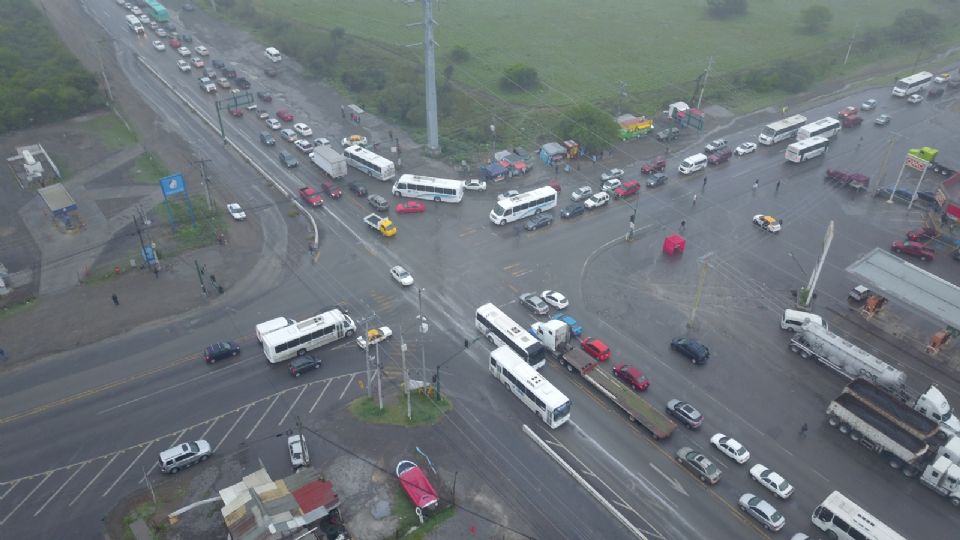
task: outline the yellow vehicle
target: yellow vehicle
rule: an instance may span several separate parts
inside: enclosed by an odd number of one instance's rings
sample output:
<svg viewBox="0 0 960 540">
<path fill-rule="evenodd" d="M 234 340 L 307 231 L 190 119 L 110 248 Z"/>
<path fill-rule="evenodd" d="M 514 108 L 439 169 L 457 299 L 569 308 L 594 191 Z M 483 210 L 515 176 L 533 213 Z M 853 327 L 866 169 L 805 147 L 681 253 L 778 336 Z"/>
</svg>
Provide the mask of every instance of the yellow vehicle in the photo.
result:
<svg viewBox="0 0 960 540">
<path fill-rule="evenodd" d="M 391 219 L 382 217 L 374 213 L 364 217 L 364 222 L 370 227 L 376 230 L 386 237 L 393 237 L 397 232 L 397 228 Z"/>
</svg>

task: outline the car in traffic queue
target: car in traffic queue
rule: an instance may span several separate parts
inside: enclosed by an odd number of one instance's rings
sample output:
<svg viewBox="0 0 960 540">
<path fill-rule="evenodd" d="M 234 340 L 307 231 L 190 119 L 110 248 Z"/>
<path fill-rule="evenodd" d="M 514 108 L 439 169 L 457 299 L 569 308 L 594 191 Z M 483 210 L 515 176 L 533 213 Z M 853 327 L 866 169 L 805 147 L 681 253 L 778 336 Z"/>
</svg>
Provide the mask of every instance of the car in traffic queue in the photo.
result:
<svg viewBox="0 0 960 540">
<path fill-rule="evenodd" d="M 777 233 L 781 231 L 781 225 L 778 219 L 769 215 L 760 214 L 753 216 L 752 221 L 753 224 L 770 233 Z"/>
<path fill-rule="evenodd" d="M 589 186 L 581 186 L 571 192 L 571 200 L 576 201 L 580 201 L 587 198 L 593 194 L 593 189 Z"/>
<path fill-rule="evenodd" d="M 566 324 L 570 327 L 572 333 L 575 337 L 579 337 L 582 333 L 583 329 L 576 319 L 571 316 L 561 312 L 559 312 L 554 314 L 551 318 L 553 320 L 558 320 Z"/>
<path fill-rule="evenodd" d="M 757 148 L 757 144 L 752 142 L 744 142 L 737 146 L 734 151 L 738 156 L 741 156 L 755 152 Z"/>
<path fill-rule="evenodd" d="M 171 37 L 168 41 L 168 45 L 169 45 L 171 49 L 178 50 L 182 45 L 182 44 L 179 39 L 175 37 Z"/>
<path fill-rule="evenodd" d="M 641 174 L 647 175 L 664 171 L 666 167 L 666 160 L 663 156 L 658 156 L 655 160 L 645 163 L 641 166 Z"/>
<path fill-rule="evenodd" d="M 531 217 L 525 221 L 523 226 L 526 231 L 534 231 L 540 228 L 550 226 L 553 222 L 553 215 L 542 213 Z"/>
<path fill-rule="evenodd" d="M 557 309 L 566 309 L 569 305 L 569 300 L 560 292 L 553 290 L 546 290 L 541 292 L 540 296 L 546 303 Z"/>
<path fill-rule="evenodd" d="M 776 495 L 778 498 L 785 499 L 789 498 L 794 492 L 794 486 L 789 483 L 785 478 L 768 467 L 761 464 L 756 464 L 750 468 L 749 473 L 752 479 Z"/>
<path fill-rule="evenodd" d="M 599 176 L 603 182 L 613 179 L 618 179 L 624 176 L 625 172 L 621 169 L 617 168 L 614 168 L 604 172 Z"/>
<path fill-rule="evenodd" d="M 728 144 L 727 140 L 723 138 L 713 140 L 704 147 L 704 152 L 708 155 L 719 151 L 723 149 L 727 148 Z"/>
<path fill-rule="evenodd" d="M 293 141 L 296 148 L 305 154 L 309 155 L 314 149 L 314 147 L 312 143 L 306 139 L 298 139 Z"/>
<path fill-rule="evenodd" d="M 193 54 L 192 53 L 188 47 L 184 46 L 179 46 L 181 47 L 177 48 L 177 53 L 182 57 L 189 57 Z"/>
<path fill-rule="evenodd" d="M 549 311 L 549 306 L 540 296 L 535 293 L 524 293 L 518 296 L 519 304 L 537 315 L 546 315 Z"/>
<path fill-rule="evenodd" d="M 924 97 L 920 94 L 913 94 L 908 97 L 906 101 L 911 104 L 917 104 L 921 103 L 924 99 Z"/>
<path fill-rule="evenodd" d="M 280 136 L 283 140 L 291 143 L 297 140 L 297 135 L 292 129 L 288 128 L 283 128 L 285 129 L 280 130 Z"/>
<path fill-rule="evenodd" d="M 357 182 L 349 182 L 348 186 L 351 192 L 358 196 L 362 197 L 366 197 L 368 194 L 367 188 L 363 185 Z"/>
<path fill-rule="evenodd" d="M 698 429 L 702 425 L 704 418 L 701 412 L 688 402 L 676 399 L 672 399 L 667 402 L 666 409 L 667 413 L 675 417 L 683 424 L 690 429 Z"/>
<path fill-rule="evenodd" d="M 275 131 L 281 129 L 282 125 L 280 121 L 274 118 L 266 118 L 265 121 L 266 125 L 271 129 Z"/>
<path fill-rule="evenodd" d="M 321 207 L 324 201 L 321 195 L 313 187 L 307 186 L 299 189 L 299 193 L 302 199 L 309 205 L 313 207 Z"/>
<path fill-rule="evenodd" d="M 676 461 L 692 471 L 702 482 L 713 485 L 719 482 L 721 475 L 721 471 L 711 460 L 701 453 L 689 447 L 682 447 L 676 453 Z"/>
<path fill-rule="evenodd" d="M 487 186 L 487 182 L 477 179 L 470 179 L 463 182 L 463 186 L 465 190 L 472 191 L 477 191 L 481 192 L 486 191 Z"/>
<path fill-rule="evenodd" d="M 202 45 L 199 45 L 194 48 L 194 50 L 198 55 L 203 56 L 207 56 L 209 55 L 209 51 L 206 47 Z"/>
<path fill-rule="evenodd" d="M 605 192 L 602 192 L 594 194 L 587 199 L 584 204 L 585 208 L 589 210 L 595 209 L 601 207 L 605 205 L 609 202 L 610 198 L 609 194 Z"/>
<path fill-rule="evenodd" d="M 395 207 L 395 211 L 399 214 L 418 213 L 422 213 L 426 211 L 426 204 L 420 201 L 414 200 L 409 200 L 397 204 Z"/>
<path fill-rule="evenodd" d="M 750 452 L 740 443 L 736 440 L 721 433 L 716 433 L 711 437 L 710 442 L 716 449 L 739 464 L 745 464 L 750 458 Z"/>
<path fill-rule="evenodd" d="M 389 204 L 387 200 L 382 196 L 378 194 L 372 194 L 367 197 L 368 204 L 376 211 L 379 212 L 387 212 L 389 209 Z"/>
<path fill-rule="evenodd" d="M 239 345 L 233 342 L 227 341 L 215 343 L 206 347 L 203 353 L 203 358 L 205 362 L 212 364 L 220 360 L 235 356 L 239 354 L 241 349 Z"/>
<path fill-rule="evenodd" d="M 312 129 L 306 124 L 301 122 L 294 124 L 293 129 L 302 137 L 308 137 L 313 135 Z"/>
<path fill-rule="evenodd" d="M 732 155 L 732 151 L 728 148 L 722 148 L 708 156 L 708 165 L 719 165 L 729 161 Z"/>
<path fill-rule="evenodd" d="M 613 367 L 613 372 L 616 377 L 632 388 L 637 391 L 644 391 L 648 389 L 651 384 L 649 380 L 640 369 L 630 365 L 622 363 L 618 363 Z"/>
<path fill-rule="evenodd" d="M 586 207 L 582 204 L 576 203 L 563 208 L 560 213 L 562 219 L 569 219 L 580 215 L 586 212 Z"/>
<path fill-rule="evenodd" d="M 601 188 L 601 192 L 608 193 L 613 192 L 614 190 L 622 185 L 622 180 L 618 178 L 613 178 L 603 182 Z"/>
<path fill-rule="evenodd" d="M 288 111 L 284 109 L 279 109 L 281 110 L 277 110 L 275 114 L 276 118 L 283 122 L 289 123 L 294 121 L 294 115 Z"/>
<path fill-rule="evenodd" d="M 166 50 L 166 46 L 163 42 L 159 40 L 156 40 L 151 43 L 156 51 L 164 51 Z"/>
<path fill-rule="evenodd" d="M 581 349 L 596 360 L 602 362 L 610 359 L 612 355 L 612 351 L 604 342 L 599 339 L 591 337 L 588 337 L 580 340 Z"/>
<path fill-rule="evenodd" d="M 204 60 L 198 57 L 192 57 L 190 61 L 192 66 L 199 69 L 204 67 L 206 65 L 205 64 Z"/>
<path fill-rule="evenodd" d="M 670 344 L 670 348 L 675 351 L 679 352 L 695 364 L 704 364 L 710 359 L 710 352 L 708 348 L 697 340 L 692 338 L 678 337 L 672 340 Z"/>
<path fill-rule="evenodd" d="M 641 185 L 639 181 L 631 179 L 624 182 L 621 186 L 614 189 L 613 192 L 615 198 L 620 199 L 626 198 L 636 194 L 640 191 Z"/>
<path fill-rule="evenodd" d="M 342 196 L 342 190 L 336 183 L 331 180 L 324 180 L 321 184 L 321 188 L 325 191 L 330 198 L 335 199 L 340 199 Z"/>
<path fill-rule="evenodd" d="M 891 250 L 896 253 L 909 255 L 918 258 L 923 261 L 933 260 L 935 255 L 934 251 L 928 248 L 923 244 L 913 241 L 894 241 L 891 246 Z"/>
<path fill-rule="evenodd" d="M 746 493 L 739 498 L 738 502 L 738 506 L 745 512 L 756 520 L 766 529 L 772 531 L 778 531 L 782 529 L 785 524 L 785 519 L 770 503 L 751 493 Z"/>
<path fill-rule="evenodd" d="M 177 60 L 177 64 L 178 68 L 181 72 L 187 73 L 191 71 L 191 68 L 189 63 L 181 59 L 182 60 Z"/>
<path fill-rule="evenodd" d="M 667 182 L 668 178 L 663 172 L 658 172 L 651 175 L 647 180 L 646 185 L 648 188 L 652 188 L 657 187 L 663 185 Z"/>
<path fill-rule="evenodd" d="M 294 377 L 298 377 L 304 372 L 321 368 L 322 363 L 321 359 L 310 355 L 302 355 L 291 360 L 288 366 L 289 373 Z"/>
</svg>

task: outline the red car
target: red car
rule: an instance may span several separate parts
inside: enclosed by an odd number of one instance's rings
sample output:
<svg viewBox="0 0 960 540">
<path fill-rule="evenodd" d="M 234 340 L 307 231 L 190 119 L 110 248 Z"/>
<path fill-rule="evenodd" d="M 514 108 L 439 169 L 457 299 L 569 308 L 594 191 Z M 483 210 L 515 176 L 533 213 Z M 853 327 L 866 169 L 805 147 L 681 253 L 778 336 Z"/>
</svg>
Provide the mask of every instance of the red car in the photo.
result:
<svg viewBox="0 0 960 540">
<path fill-rule="evenodd" d="M 294 118 L 293 114 L 286 110 L 281 109 L 281 110 L 276 111 L 276 117 L 280 120 L 284 122 L 293 122 Z"/>
<path fill-rule="evenodd" d="M 299 189 L 300 194 L 302 199 L 309 205 L 315 207 L 320 207 L 323 205 L 323 201 L 322 197 L 314 188 L 310 187 L 304 187 Z"/>
<path fill-rule="evenodd" d="M 666 164 L 666 159 L 663 157 L 657 157 L 654 161 L 644 164 L 641 168 L 641 173 L 646 175 L 647 174 L 651 174 L 655 172 L 661 172 L 665 170 Z"/>
<path fill-rule="evenodd" d="M 598 339 L 589 337 L 580 341 L 581 348 L 588 354 L 599 361 L 607 361 L 611 356 L 611 352 L 608 346 Z"/>
<path fill-rule="evenodd" d="M 231 108 L 230 107 L 229 112 L 232 116 L 239 118 L 243 116 L 243 110 L 240 108 Z"/>
<path fill-rule="evenodd" d="M 180 40 L 172 37 L 169 41 L 169 46 L 173 49 L 177 49 L 182 46 L 182 44 Z"/>
<path fill-rule="evenodd" d="M 339 199 L 342 195 L 342 191 L 340 187 L 331 180 L 324 180 L 321 185 L 322 189 L 328 194 L 330 198 L 335 199 Z"/>
<path fill-rule="evenodd" d="M 906 235 L 908 240 L 913 241 L 923 242 L 931 239 L 936 237 L 936 232 L 933 228 L 929 227 L 922 227 L 909 231 Z"/>
<path fill-rule="evenodd" d="M 932 250 L 917 242 L 911 241 L 895 241 L 890 248 L 896 253 L 901 253 L 917 257 L 922 261 L 932 260 L 935 254 Z"/>
<path fill-rule="evenodd" d="M 415 200 L 409 200 L 396 205 L 395 209 L 398 214 L 413 213 L 423 213 L 426 209 L 426 205 L 422 202 Z"/>
<path fill-rule="evenodd" d="M 621 379 L 624 383 L 638 391 L 644 391 L 648 389 L 650 385 L 650 381 L 646 377 L 640 369 L 623 363 L 618 363 L 613 369 L 613 373 L 617 378 Z"/>
<path fill-rule="evenodd" d="M 561 186 L 558 180 L 548 180 L 548 185 L 553 188 L 557 193 L 561 192 Z"/>
<path fill-rule="evenodd" d="M 726 162 L 730 159 L 732 155 L 732 151 L 728 148 L 724 148 L 712 154 L 708 158 L 708 164 L 713 165 L 718 165 Z"/>
<path fill-rule="evenodd" d="M 641 185 L 637 180 L 631 180 L 624 181 L 621 186 L 614 189 L 613 193 L 615 198 L 625 198 L 633 195 L 640 191 Z"/>
</svg>

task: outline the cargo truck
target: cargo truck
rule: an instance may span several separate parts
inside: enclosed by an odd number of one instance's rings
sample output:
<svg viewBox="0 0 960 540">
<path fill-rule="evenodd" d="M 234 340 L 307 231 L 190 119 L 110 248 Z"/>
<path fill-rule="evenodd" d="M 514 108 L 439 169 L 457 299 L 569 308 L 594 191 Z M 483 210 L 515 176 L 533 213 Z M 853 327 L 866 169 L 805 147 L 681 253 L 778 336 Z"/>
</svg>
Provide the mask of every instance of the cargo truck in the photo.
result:
<svg viewBox="0 0 960 540">
<path fill-rule="evenodd" d="M 389 218 L 382 217 L 374 213 L 367 215 L 364 219 L 364 221 L 368 226 L 377 231 L 382 235 L 386 237 L 393 237 L 397 232 L 397 228 Z"/>
<path fill-rule="evenodd" d="M 347 163 L 345 157 L 328 146 L 317 146 L 309 156 L 312 162 L 327 174 L 331 179 L 338 179 L 346 177 L 347 173 Z"/>
<path fill-rule="evenodd" d="M 639 395 L 616 380 L 612 374 L 599 369 L 596 361 L 579 348 L 570 346 L 572 331 L 567 324 L 559 320 L 534 323 L 531 329 L 544 346 L 549 357 L 557 361 L 570 372 L 580 375 L 589 385 L 602 394 L 633 421 L 648 431 L 657 440 L 667 439 L 676 428 L 676 424 L 658 409 L 645 400 Z"/>
</svg>

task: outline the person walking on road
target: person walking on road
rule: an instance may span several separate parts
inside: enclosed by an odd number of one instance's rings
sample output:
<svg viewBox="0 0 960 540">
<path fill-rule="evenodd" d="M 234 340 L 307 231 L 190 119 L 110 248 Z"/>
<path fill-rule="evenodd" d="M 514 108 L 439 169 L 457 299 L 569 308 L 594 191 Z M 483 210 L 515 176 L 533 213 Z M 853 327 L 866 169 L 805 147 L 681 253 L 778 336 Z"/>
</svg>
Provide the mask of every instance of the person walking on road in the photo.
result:
<svg viewBox="0 0 960 540">
<path fill-rule="evenodd" d="M 693 195 L 693 206 L 695 206 L 698 198 L 698 196 L 695 192 Z"/>
<path fill-rule="evenodd" d="M 119 306 L 119 302 L 118 297 L 116 293 L 113 293 L 111 297 L 112 301 L 113 302 L 115 306 Z"/>
<path fill-rule="evenodd" d="M 808 428 L 807 423 L 803 423 L 800 429 L 799 434 L 801 438 L 805 437 L 808 430 Z"/>
<path fill-rule="evenodd" d="M 703 179 L 703 188 L 705 188 L 707 184 L 707 177 L 706 175 Z"/>
<path fill-rule="evenodd" d="M 781 184 L 781 180 L 779 178 L 778 180 L 775 187 L 775 192 L 778 192 Z"/>
<path fill-rule="evenodd" d="M 754 183 L 753 184 L 752 188 L 755 192 L 758 189 L 759 185 L 759 179 L 756 179 Z"/>
<path fill-rule="evenodd" d="M 685 220 L 681 220 L 680 227 L 680 231 L 681 233 L 685 231 L 685 227 L 686 223 Z"/>
</svg>

